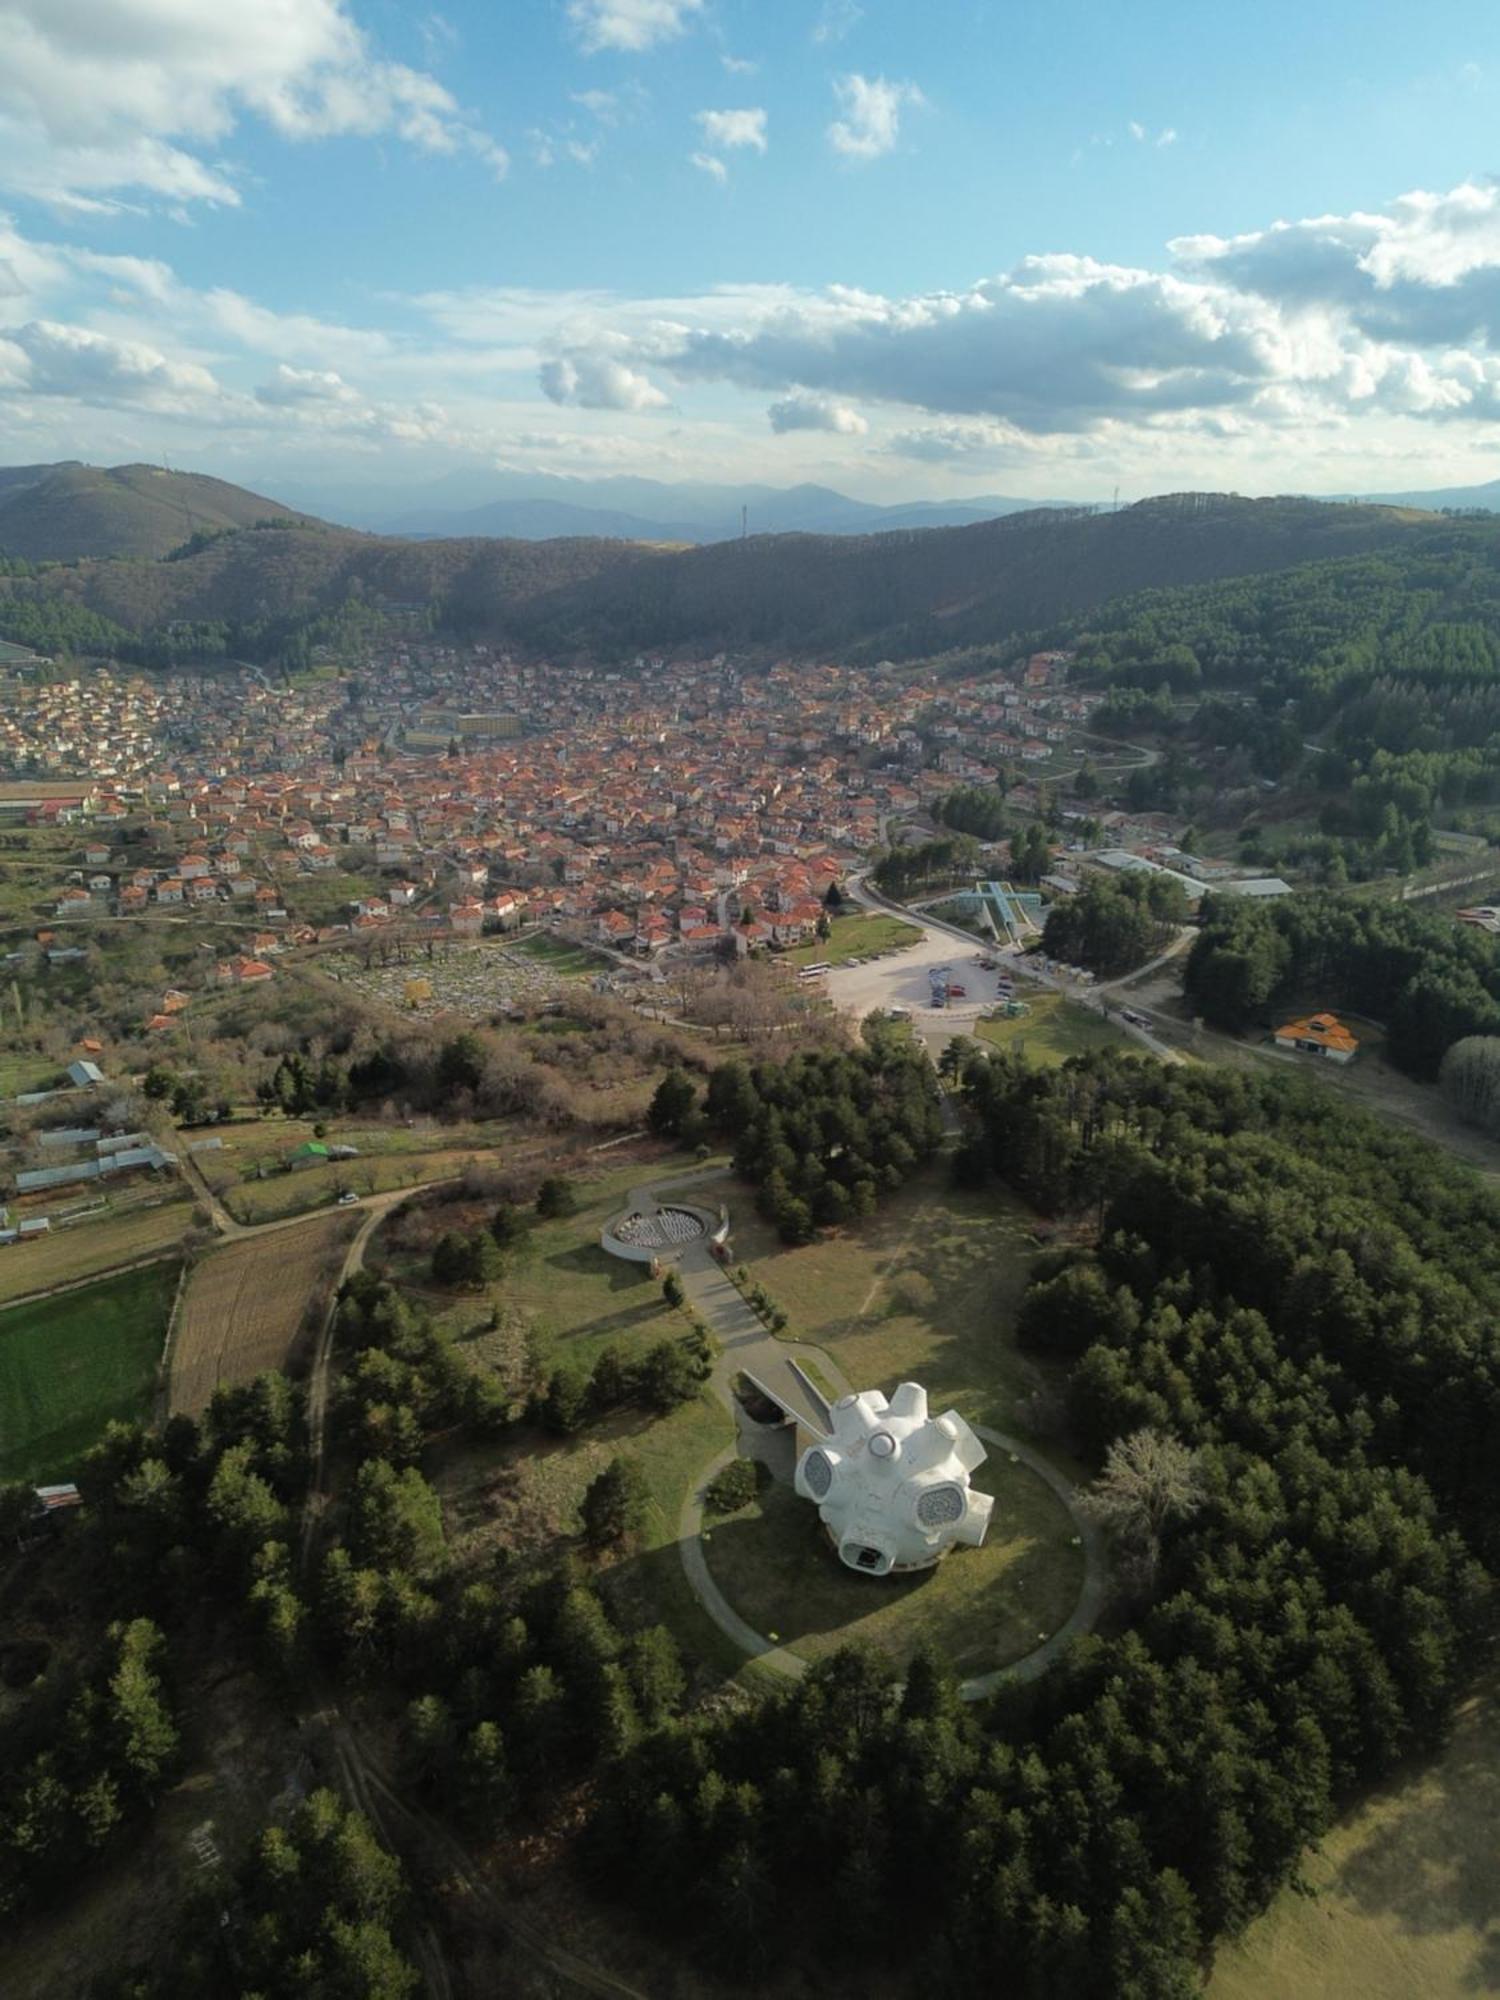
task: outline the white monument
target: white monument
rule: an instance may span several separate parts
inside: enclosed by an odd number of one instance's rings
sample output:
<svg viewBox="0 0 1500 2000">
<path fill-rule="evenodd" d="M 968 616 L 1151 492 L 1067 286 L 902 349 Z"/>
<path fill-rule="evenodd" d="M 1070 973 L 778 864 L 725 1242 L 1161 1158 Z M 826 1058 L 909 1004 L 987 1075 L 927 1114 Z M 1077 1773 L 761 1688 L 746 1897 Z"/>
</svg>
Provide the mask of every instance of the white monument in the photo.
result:
<svg viewBox="0 0 1500 2000">
<path fill-rule="evenodd" d="M 831 1409 L 832 1435 L 804 1450 L 795 1472 L 795 1491 L 814 1502 L 844 1564 L 862 1573 L 877 1576 L 931 1567 L 959 1543 L 976 1548 L 984 1541 L 994 1499 L 971 1489 L 970 1476 L 987 1455 L 969 1424 L 954 1410 L 932 1418 L 924 1388 L 906 1381 L 889 1400 L 877 1390 L 843 1396 Z"/>
</svg>

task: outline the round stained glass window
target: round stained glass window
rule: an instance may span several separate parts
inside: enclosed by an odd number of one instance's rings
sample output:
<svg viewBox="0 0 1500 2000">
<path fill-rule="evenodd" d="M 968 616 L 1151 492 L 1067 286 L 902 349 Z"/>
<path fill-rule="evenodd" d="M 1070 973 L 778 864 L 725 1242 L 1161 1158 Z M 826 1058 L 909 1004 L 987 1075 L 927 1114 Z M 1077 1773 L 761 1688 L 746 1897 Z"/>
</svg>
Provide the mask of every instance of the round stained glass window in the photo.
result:
<svg viewBox="0 0 1500 2000">
<path fill-rule="evenodd" d="M 953 1524 L 962 1518 L 966 1509 L 966 1500 L 963 1492 L 956 1484 L 947 1484 L 929 1488 L 918 1499 L 916 1510 L 918 1520 L 924 1527 L 933 1528 Z"/>
</svg>

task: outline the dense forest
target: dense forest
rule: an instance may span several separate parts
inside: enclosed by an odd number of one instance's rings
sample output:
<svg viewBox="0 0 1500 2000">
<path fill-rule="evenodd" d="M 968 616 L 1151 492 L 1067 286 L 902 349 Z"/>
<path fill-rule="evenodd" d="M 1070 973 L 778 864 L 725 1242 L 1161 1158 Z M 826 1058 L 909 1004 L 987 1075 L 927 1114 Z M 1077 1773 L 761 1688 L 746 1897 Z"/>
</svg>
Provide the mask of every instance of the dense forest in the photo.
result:
<svg viewBox="0 0 1500 2000">
<path fill-rule="evenodd" d="M 1120 878 L 1091 877 L 1077 894 L 1055 904 L 1047 915 L 1041 939 L 1047 956 L 1111 977 L 1130 970 L 1165 948 L 1190 912 L 1182 884 L 1164 874 L 1128 874 Z"/>
<path fill-rule="evenodd" d="M 940 1105 L 932 1065 L 904 1026 L 871 1015 L 864 1024 L 864 1046 L 858 1051 L 797 1054 L 784 1063 L 723 1063 L 710 1077 L 706 1108 L 710 1123 L 735 1145 L 734 1169 L 757 1188 L 759 1206 L 787 1243 L 806 1242 L 821 1228 L 873 1213 L 881 1197 L 899 1188 L 934 1151 L 943 1133 Z"/>
<path fill-rule="evenodd" d="M 1433 826 L 1461 825 L 1500 836 L 1500 549 L 1465 523 L 1447 523 L 1403 547 L 1190 588 L 1140 592 L 1050 631 L 1047 639 L 1076 649 L 1073 678 L 1109 696 L 1093 720 L 1107 734 L 1165 734 L 1174 742 L 1175 764 L 1136 774 L 1128 789 L 1134 806 L 1205 807 L 1233 770 L 1274 783 L 1296 780 L 1323 795 L 1315 834 L 1297 836 L 1285 858 L 1322 864 L 1332 882 L 1385 867 L 1405 872 L 1431 859 Z"/>
<path fill-rule="evenodd" d="M 1478 566 L 1492 559 L 1497 542 L 1494 522 L 1459 522 L 1383 507 L 1200 494 L 1160 497 L 1114 513 L 1044 509 L 968 526 L 856 537 L 775 535 L 687 550 L 601 539 L 405 541 L 313 526 L 255 533 L 272 504 L 250 495 L 242 533 L 214 533 L 194 548 L 193 529 L 230 524 L 182 514 L 158 552 L 172 560 L 98 560 L 51 568 L 0 590 L 0 636 L 39 599 L 64 597 L 144 639 L 173 624 L 299 620 L 335 612 L 352 598 L 431 615 L 441 630 L 462 637 L 501 638 L 554 653 L 626 658 L 643 651 L 835 652 L 875 662 L 1000 641 L 1149 586 L 1177 587 L 1331 558 L 1357 560 L 1410 549 L 1410 561 L 1441 564 L 1462 548 Z"/>
<path fill-rule="evenodd" d="M 1202 1954 L 1266 1903 L 1351 1789 L 1440 1737 L 1480 1650 L 1484 1567 L 1497 1554 L 1494 1428 L 1500 1416 L 1500 1212 L 1492 1196 L 1433 1150 L 1294 1085 L 1110 1057 L 1039 1072 L 999 1056 L 967 1066 L 968 1175 L 995 1174 L 1046 1208 L 1097 1218 L 1097 1245 L 1042 1261 L 1023 1325 L 1037 1345 L 1075 1358 L 1058 1429 L 1077 1448 L 1171 1473 L 1138 1493 L 1144 1531 L 1117 1536 L 1133 1624 L 1081 1643 L 1039 1684 L 1010 1688 L 978 1718 L 935 1660 L 914 1662 L 902 1686 L 876 1657 L 851 1651 L 821 1663 L 787 1693 L 646 1736 L 614 1768 L 595 1832 L 598 1871 L 664 1932 L 758 1971 L 833 1924 L 848 1962 L 867 1949 L 883 1970 L 918 1960 L 952 1992 L 1006 1990 L 1040 2000 L 1186 2000 L 1200 1991 Z"/>
<path fill-rule="evenodd" d="M 1205 897 L 1200 930 L 1185 965 L 1184 986 L 1191 1003 L 1211 1025 L 1237 1031 L 1251 1025 L 1270 1025 L 1272 1016 L 1294 1005 L 1348 1007 L 1386 1026 L 1392 1062 L 1422 1080 L 1435 1079 L 1447 1048 L 1465 1036 L 1500 1034 L 1500 954 L 1492 937 L 1454 923 L 1447 913 L 1420 911 L 1412 906 L 1324 895 L 1279 898 L 1269 905 L 1233 896 Z"/>
</svg>

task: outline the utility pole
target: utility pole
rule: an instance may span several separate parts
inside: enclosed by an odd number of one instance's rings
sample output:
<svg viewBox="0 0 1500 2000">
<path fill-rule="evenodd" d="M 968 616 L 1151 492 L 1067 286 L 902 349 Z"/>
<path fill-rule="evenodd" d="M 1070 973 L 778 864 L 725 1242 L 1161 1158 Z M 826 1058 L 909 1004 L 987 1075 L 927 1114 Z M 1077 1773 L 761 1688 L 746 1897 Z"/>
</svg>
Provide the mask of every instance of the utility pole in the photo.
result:
<svg viewBox="0 0 1500 2000">
<path fill-rule="evenodd" d="M 748 539 L 748 505 L 742 505 L 742 540 Z"/>
</svg>

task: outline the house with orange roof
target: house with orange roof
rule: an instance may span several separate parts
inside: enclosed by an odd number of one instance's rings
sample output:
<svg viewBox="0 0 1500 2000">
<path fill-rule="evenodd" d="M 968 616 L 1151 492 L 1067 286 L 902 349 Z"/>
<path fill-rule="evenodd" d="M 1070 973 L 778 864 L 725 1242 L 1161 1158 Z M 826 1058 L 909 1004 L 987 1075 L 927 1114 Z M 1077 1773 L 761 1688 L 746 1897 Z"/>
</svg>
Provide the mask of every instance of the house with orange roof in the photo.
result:
<svg viewBox="0 0 1500 2000">
<path fill-rule="evenodd" d="M 1346 1064 L 1354 1059 L 1359 1047 L 1358 1039 L 1331 1013 L 1318 1013 L 1282 1026 L 1275 1031 L 1274 1041 L 1278 1047 L 1317 1055 L 1340 1064 Z"/>
</svg>

